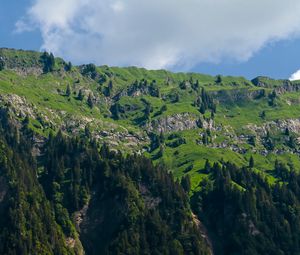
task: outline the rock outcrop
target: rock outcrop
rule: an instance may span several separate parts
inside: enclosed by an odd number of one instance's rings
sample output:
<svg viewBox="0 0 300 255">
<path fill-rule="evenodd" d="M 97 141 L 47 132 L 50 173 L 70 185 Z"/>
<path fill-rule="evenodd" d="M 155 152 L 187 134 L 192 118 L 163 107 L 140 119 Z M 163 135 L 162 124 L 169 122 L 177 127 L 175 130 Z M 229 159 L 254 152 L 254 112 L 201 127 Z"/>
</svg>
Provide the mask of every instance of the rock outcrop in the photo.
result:
<svg viewBox="0 0 300 255">
<path fill-rule="evenodd" d="M 188 113 L 177 113 L 179 114 L 175 114 L 168 116 L 159 118 L 151 121 L 146 124 L 145 128 L 149 131 L 163 132 L 165 133 L 172 132 L 181 131 L 199 128 L 202 126 L 208 128 L 212 128 L 213 124 L 213 121 L 211 120 L 206 121 L 202 121 L 200 117 L 194 114 Z"/>
</svg>

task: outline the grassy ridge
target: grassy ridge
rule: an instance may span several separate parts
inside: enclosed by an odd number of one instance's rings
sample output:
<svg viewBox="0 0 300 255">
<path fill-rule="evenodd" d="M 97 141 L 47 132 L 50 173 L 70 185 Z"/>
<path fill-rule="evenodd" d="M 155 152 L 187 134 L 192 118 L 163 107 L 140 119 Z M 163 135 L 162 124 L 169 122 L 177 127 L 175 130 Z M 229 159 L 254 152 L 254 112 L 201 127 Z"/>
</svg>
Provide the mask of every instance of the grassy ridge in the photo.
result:
<svg viewBox="0 0 300 255">
<path fill-rule="evenodd" d="M 270 96 L 274 90 L 282 88 L 287 84 L 292 88 L 297 86 L 298 82 L 291 82 L 261 77 L 250 81 L 242 77 L 232 77 L 214 76 L 194 73 L 174 73 L 164 70 L 147 70 L 142 68 L 130 67 L 124 68 L 103 66 L 97 67 L 89 66 L 91 72 L 83 72 L 87 66 L 72 67 L 71 70 L 66 70 L 66 62 L 56 57 L 54 71 L 46 73 L 42 73 L 41 53 L 6 49 L 0 49 L 0 55 L 5 63 L 5 68 L 0 73 L 0 93 L 3 98 L 1 104 L 8 104 L 6 95 L 18 95 L 26 101 L 27 107 L 15 101 L 10 103 L 25 112 L 28 107 L 34 109 L 42 118 L 31 117 L 30 122 L 31 127 L 40 134 L 47 136 L 49 132 L 56 131 L 63 125 L 69 124 L 74 122 L 83 133 L 86 126 L 93 132 L 99 136 L 99 132 L 121 133 L 121 138 L 104 137 L 100 135 L 101 141 L 113 142 L 118 149 L 126 148 L 128 141 L 124 138 L 122 132 L 126 132 L 134 137 L 138 135 L 145 138 L 136 142 L 138 149 L 143 148 L 145 154 L 157 162 L 164 162 L 174 173 L 177 178 L 189 173 L 192 177 L 193 188 L 196 187 L 205 174 L 201 171 L 207 159 L 212 162 L 225 161 L 230 161 L 240 166 L 244 166 L 248 164 L 250 156 L 254 157 L 256 171 L 264 171 L 272 183 L 275 177 L 272 171 L 276 158 L 286 164 L 293 164 L 295 168 L 300 168 L 300 161 L 297 155 L 291 152 L 287 139 L 296 139 L 299 134 L 291 131 L 288 137 L 283 134 L 284 130 L 270 130 L 270 134 L 275 146 L 265 156 L 258 152 L 265 148 L 263 142 L 264 136 L 256 133 L 248 126 L 263 127 L 271 122 L 287 119 L 297 119 L 300 115 L 300 91 L 278 93 L 270 103 Z M 150 136 L 145 124 L 157 120 L 163 120 L 168 117 L 187 113 L 203 120 L 214 119 L 214 129 L 210 131 L 209 144 L 198 143 L 207 129 L 202 127 L 172 132 L 186 141 L 175 147 L 169 147 L 166 140 L 153 150 L 149 150 Z M 195 102 L 201 96 L 203 89 L 212 96 L 217 107 L 216 113 L 211 116 L 211 110 L 207 109 L 203 115 Z M 111 110 L 117 103 L 122 111 L 119 118 L 114 117 Z M 256 136 L 257 141 L 255 146 L 249 144 L 247 140 L 251 135 Z M 152 87 L 160 93 L 153 95 L 149 91 Z M 83 94 L 83 99 L 79 101 L 78 96 L 81 90 Z M 92 99 L 93 107 L 89 105 L 88 101 L 89 95 Z M 263 96 L 252 96 L 261 92 L 265 91 Z M 68 86 L 71 91 L 70 95 L 65 94 Z M 286 152 L 278 154 L 275 150 L 282 150 Z M 233 146 L 238 147 L 238 151 L 233 151 Z M 52 122 L 49 127 L 44 122 Z M 159 131 L 150 131 L 155 133 L 159 136 Z M 297 142 L 293 151 L 298 149 Z M 64 131 L 72 133 L 72 129 Z M 165 140 L 169 134 L 164 134 Z M 244 140 L 240 137 L 249 137 Z M 220 147 L 223 142 L 226 146 Z M 162 155 L 157 156 L 162 150 Z M 22 120 L 23 116 L 17 116 Z M 130 96 L 129 91 L 133 91 Z"/>
</svg>

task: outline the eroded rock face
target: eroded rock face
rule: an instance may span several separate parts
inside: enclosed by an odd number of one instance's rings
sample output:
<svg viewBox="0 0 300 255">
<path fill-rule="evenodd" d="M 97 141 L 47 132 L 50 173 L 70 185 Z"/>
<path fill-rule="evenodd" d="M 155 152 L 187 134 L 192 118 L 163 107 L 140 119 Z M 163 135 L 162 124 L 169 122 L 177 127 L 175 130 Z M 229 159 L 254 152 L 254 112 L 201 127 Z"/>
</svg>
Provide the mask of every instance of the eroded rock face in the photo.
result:
<svg viewBox="0 0 300 255">
<path fill-rule="evenodd" d="M 133 133 L 129 131 L 124 127 L 113 123 L 104 121 L 96 118 L 70 114 L 64 111 L 56 111 L 52 109 L 46 108 L 46 111 L 40 111 L 34 104 L 28 103 L 25 97 L 21 97 L 14 94 L 2 94 L 0 97 L 0 106 L 8 107 L 9 110 L 13 115 L 23 119 L 27 116 L 32 119 L 38 120 L 42 125 L 37 128 L 45 129 L 49 128 L 58 129 L 70 134 L 77 135 L 84 131 L 87 126 L 91 129 L 90 135 L 99 141 L 106 142 L 113 147 L 123 145 L 129 148 L 136 148 L 144 144 L 149 142 L 149 139 L 144 132 L 137 132 Z M 33 155 L 40 155 L 40 149 L 44 142 L 44 138 L 36 134 L 34 140 L 34 146 Z M 21 127 L 21 122 L 16 124 Z"/>
<path fill-rule="evenodd" d="M 26 67 L 28 68 L 20 67 L 16 67 L 11 69 L 16 72 L 18 75 L 23 76 L 33 75 L 38 76 L 42 74 L 43 72 L 43 71 L 42 67 Z"/>
<path fill-rule="evenodd" d="M 165 132 L 172 132 L 181 131 L 199 128 L 199 127 L 203 126 L 205 128 L 212 128 L 213 126 L 213 122 L 212 120 L 204 121 L 194 114 L 186 113 L 179 113 L 181 114 L 176 114 L 164 117 L 154 120 L 149 123 L 146 124 L 146 128 L 148 131 Z"/>
<path fill-rule="evenodd" d="M 295 133 L 300 135 L 300 118 L 298 119 L 291 119 L 272 121 L 268 122 L 260 126 L 254 124 L 250 124 L 245 127 L 258 134 L 260 136 L 265 136 L 267 133 L 267 131 L 274 130 L 279 130 L 283 132 L 288 128 L 291 132 Z"/>
<path fill-rule="evenodd" d="M 35 118 L 36 116 L 36 112 L 35 114 L 36 108 L 31 104 L 27 103 L 26 99 L 17 95 L 13 94 L 1 94 L 0 97 L 0 103 L 6 105 L 6 106 L 10 106 L 10 110 L 14 112 L 13 113 L 22 118 L 26 116 L 27 115 L 32 118 Z"/>
</svg>

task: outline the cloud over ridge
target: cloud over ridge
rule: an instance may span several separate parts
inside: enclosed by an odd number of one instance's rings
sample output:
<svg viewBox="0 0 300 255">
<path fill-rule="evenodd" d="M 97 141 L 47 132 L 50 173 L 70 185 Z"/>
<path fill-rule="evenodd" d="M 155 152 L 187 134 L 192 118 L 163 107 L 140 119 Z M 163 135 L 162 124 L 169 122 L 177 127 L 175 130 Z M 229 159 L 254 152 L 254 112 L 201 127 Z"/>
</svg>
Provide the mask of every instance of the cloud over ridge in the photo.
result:
<svg viewBox="0 0 300 255">
<path fill-rule="evenodd" d="M 16 27 L 19 32 L 31 29 L 40 29 L 43 40 L 43 48 L 77 63 L 94 62 L 98 64 L 119 65 L 135 65 L 153 69 L 164 68 L 170 68 L 177 66 L 187 68 L 201 62 L 217 62 L 225 58 L 241 61 L 249 59 L 256 52 L 269 42 L 287 39 L 300 34 L 300 2 L 296 0 L 196 0 L 104 0 L 35 0 L 25 16 L 17 22 Z"/>
</svg>

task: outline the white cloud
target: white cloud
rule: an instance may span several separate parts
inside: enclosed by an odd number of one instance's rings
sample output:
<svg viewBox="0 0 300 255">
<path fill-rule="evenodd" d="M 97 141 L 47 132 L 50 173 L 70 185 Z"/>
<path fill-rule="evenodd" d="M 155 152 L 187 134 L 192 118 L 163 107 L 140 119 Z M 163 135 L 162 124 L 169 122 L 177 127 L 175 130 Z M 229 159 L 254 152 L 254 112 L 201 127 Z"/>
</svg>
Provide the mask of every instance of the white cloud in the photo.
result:
<svg viewBox="0 0 300 255">
<path fill-rule="evenodd" d="M 267 43 L 298 36 L 300 32 L 300 0 L 155 0 L 50 0 L 35 0 L 25 17 L 17 23 L 17 31 L 33 28 L 40 29 L 44 41 L 42 48 L 64 57 L 77 63 L 94 62 L 98 64 L 119 65 L 135 65 L 153 68 L 178 67 L 187 68 L 201 62 L 218 62 L 225 58 L 229 58 L 239 61 L 247 60 L 256 52 Z"/>
<path fill-rule="evenodd" d="M 290 76 L 289 80 L 293 81 L 296 80 L 300 80 L 300 70 L 298 70 Z"/>
</svg>

